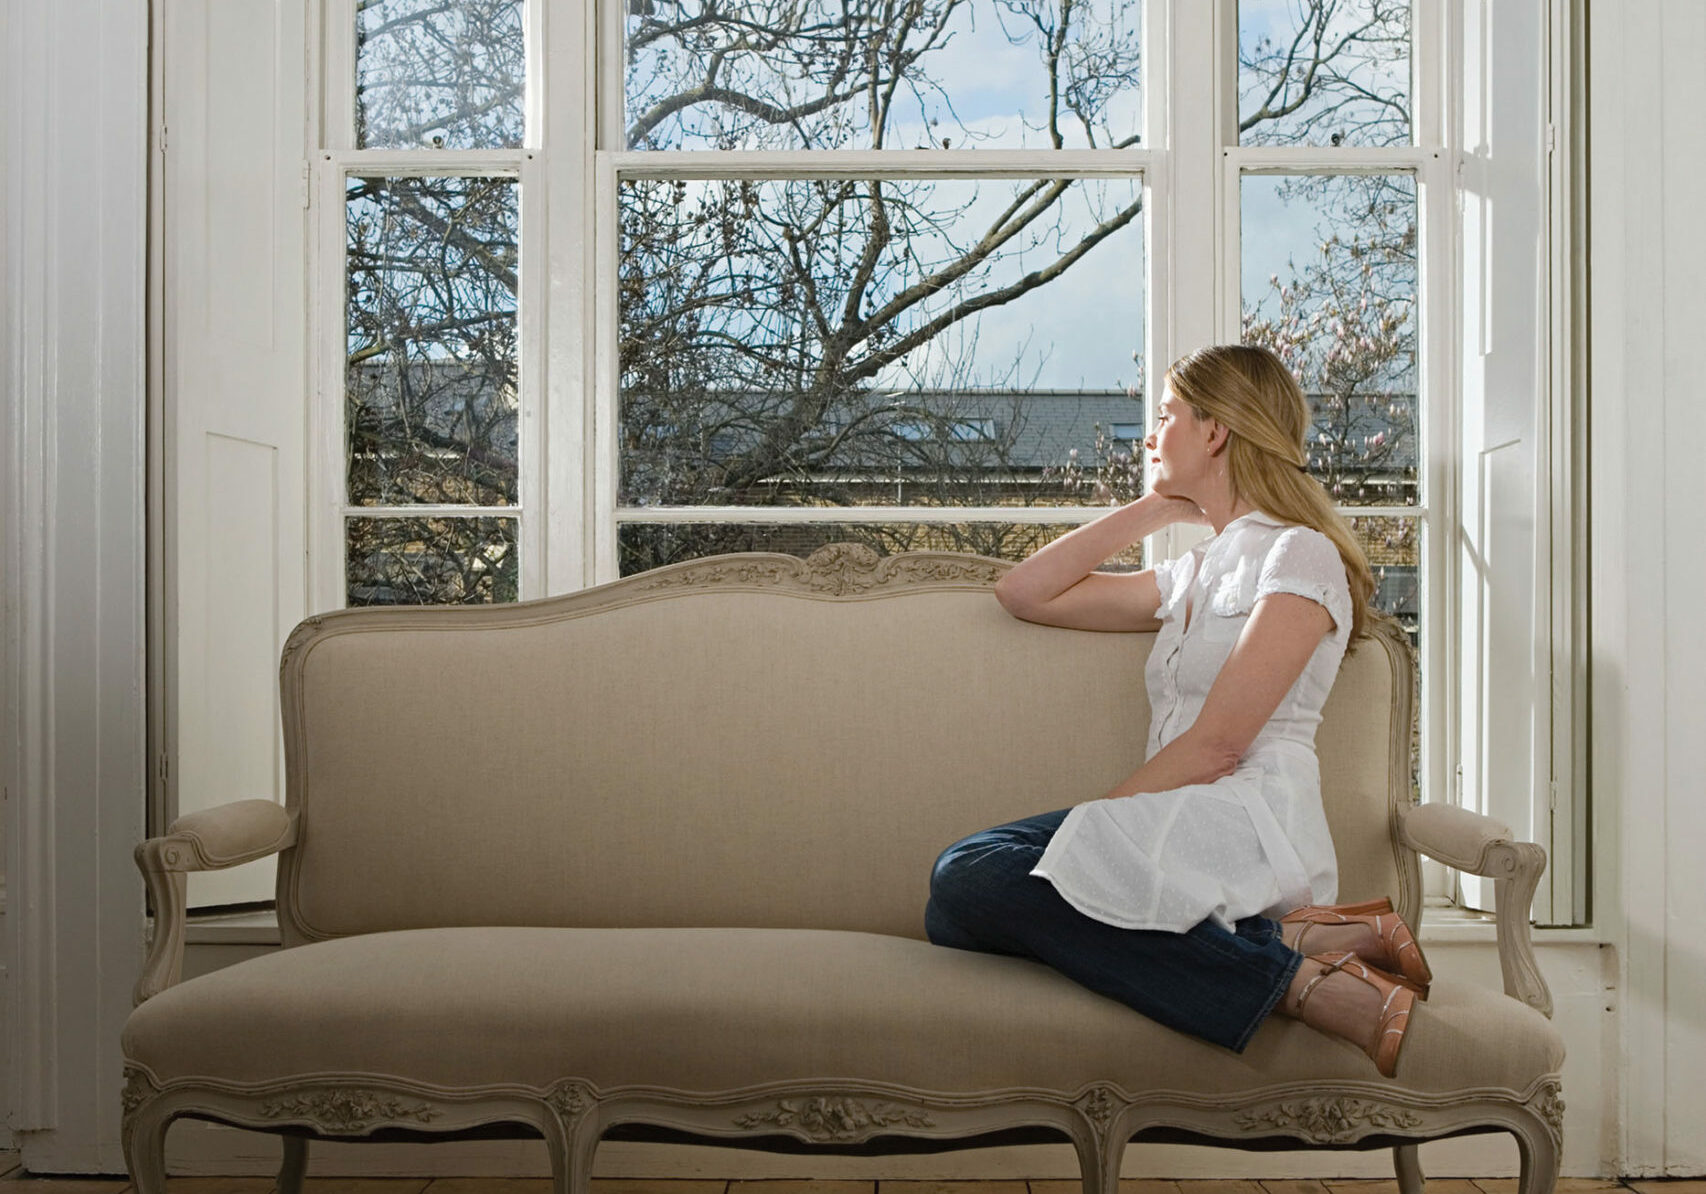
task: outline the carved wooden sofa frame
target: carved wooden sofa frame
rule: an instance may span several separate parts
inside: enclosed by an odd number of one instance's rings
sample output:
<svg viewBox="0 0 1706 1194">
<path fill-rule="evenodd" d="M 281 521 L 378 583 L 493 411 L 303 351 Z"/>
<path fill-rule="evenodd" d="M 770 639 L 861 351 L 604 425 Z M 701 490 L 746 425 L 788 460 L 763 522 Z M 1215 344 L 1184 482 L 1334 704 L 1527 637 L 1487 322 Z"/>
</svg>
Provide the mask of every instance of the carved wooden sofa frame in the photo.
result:
<svg viewBox="0 0 1706 1194">
<path fill-rule="evenodd" d="M 766 937 L 732 929 L 759 954 L 778 933 L 835 961 L 833 933 L 894 969 L 980 967 L 974 981 L 1030 984 L 1096 1033 L 1130 1030 L 1133 1050 L 1169 1056 L 1168 1081 L 1130 1087 L 1120 1079 L 1124 1057 L 1067 1089 L 1019 1072 L 993 1088 L 882 1080 L 852 1070 L 730 1085 L 626 1083 L 567 1069 L 549 1080 L 455 1084 L 352 1067 L 257 1075 L 237 1040 L 230 1065 L 173 1062 L 219 1031 L 217 979 L 319 950 L 375 948 L 424 930 L 459 948 L 482 949 L 505 934 L 570 933 L 579 950 L 625 928 L 554 928 L 577 899 L 593 901 L 586 924 L 609 925 L 628 913 L 586 892 L 538 907 L 533 928 L 433 929 L 384 904 L 372 913 L 329 913 L 314 884 L 351 885 L 315 861 L 352 823 L 342 812 L 363 790 L 339 790 L 312 736 L 336 737 L 314 707 L 379 667 L 399 669 L 398 684 L 351 706 L 358 721 L 373 701 L 396 700 L 400 717 L 432 700 L 403 690 L 443 634 L 476 644 L 522 637 L 507 666 L 528 669 L 541 649 L 590 654 L 612 701 L 640 701 L 646 681 L 612 664 L 609 649 L 642 653 L 693 619 L 713 658 L 678 684 L 729 671 L 755 649 L 808 651 L 838 633 L 846 679 L 834 692 L 858 687 L 859 656 L 901 637 L 887 668 L 923 667 L 909 681 L 940 674 L 940 692 L 919 697 L 962 732 L 990 713 L 948 674 L 964 667 L 980 683 L 1041 683 L 1041 698 L 1002 734 L 1075 735 L 1091 763 L 1056 760 L 1066 791 L 1097 790 L 1142 752 L 1141 661 L 1149 636 L 1101 636 L 1024 626 L 996 612 L 987 592 L 1006 564 L 939 552 L 879 559 L 861 548 L 827 548 L 807 562 L 775 555 L 730 556 L 678 565 L 572 595 L 498 608 L 346 611 L 309 619 L 288 640 L 282 662 L 289 805 L 249 800 L 186 816 L 135 851 L 155 908 L 155 931 L 126 1039 L 123 1143 L 138 1194 L 165 1194 L 165 1129 L 179 1117 L 208 1119 L 283 1136 L 282 1191 L 300 1191 L 310 1139 L 443 1139 L 519 1132 L 544 1137 L 559 1194 L 586 1194 L 597 1144 L 610 1137 L 698 1140 L 769 1148 L 890 1153 L 1065 1138 L 1078 1150 L 1087 1194 L 1113 1194 L 1128 1141 L 1183 1140 L 1247 1148 L 1392 1148 L 1401 1190 L 1420 1194 L 1419 1142 L 1464 1133 L 1509 1132 L 1520 1146 L 1522 1194 L 1547 1194 L 1558 1175 L 1563 1106 L 1548 991 L 1534 960 L 1526 913 L 1545 862 L 1542 849 L 1463 809 L 1409 803 L 1411 654 L 1399 633 L 1385 626 L 1349 657 L 1322 730 L 1323 777 L 1349 900 L 1386 890 L 1413 924 L 1421 909 L 1417 851 L 1496 882 L 1503 995 L 1442 981 L 1420 1013 L 1403 1062 L 1426 1069 L 1430 1052 L 1461 1050 L 1463 1058 L 1423 1081 L 1387 1080 L 1293 1022 L 1269 1021 L 1244 1059 L 1168 1032 L 1027 962 L 942 950 L 917 942 L 924 876 L 893 907 L 849 918 L 846 892 L 799 884 L 793 921 L 734 903 L 713 924 L 759 924 Z M 278 909 L 286 950 L 180 985 L 187 873 L 237 864 L 279 853 Z M 955 835 L 1028 812 L 1022 790 L 990 796 L 1009 772 L 1025 783 L 1035 739 L 986 766 L 961 752 L 929 784 L 951 811 L 927 801 L 928 841 L 903 843 L 909 871 Z M 1475 1032 L 1527 1039 L 1505 1077 L 1457 1079 L 1480 1062 Z M 707 766 L 735 768 L 724 782 L 763 787 L 762 762 L 703 738 Z M 897 762 L 876 777 L 889 785 L 935 755 L 884 721 Z M 787 722 L 790 705 L 814 699 L 800 673 L 784 685 L 768 716 Z M 859 788 L 826 767 L 816 781 L 833 796 L 814 817 Z M 838 694 L 830 718 L 890 717 Z M 640 926 L 675 924 L 680 910 L 656 906 L 632 914 Z M 801 863 L 834 889 L 838 864 L 810 854 Z M 1362 757 L 1335 762 L 1351 720 Z M 1196 1089 L 1182 1074 L 1219 1072 L 1220 1089 Z M 333 666 L 341 651 L 366 651 L 365 661 Z M 515 920 L 500 898 L 492 924 Z M 736 700 L 765 691 L 734 682 Z M 1332 1073 L 1287 1080 L 1317 1065 Z"/>
</svg>

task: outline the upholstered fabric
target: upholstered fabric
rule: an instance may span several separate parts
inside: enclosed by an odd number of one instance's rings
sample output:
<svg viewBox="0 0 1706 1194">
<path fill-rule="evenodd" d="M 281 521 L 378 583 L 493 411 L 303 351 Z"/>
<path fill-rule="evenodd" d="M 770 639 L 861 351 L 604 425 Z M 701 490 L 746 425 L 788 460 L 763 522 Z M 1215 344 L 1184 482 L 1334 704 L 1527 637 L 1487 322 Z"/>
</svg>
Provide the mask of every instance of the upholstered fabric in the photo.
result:
<svg viewBox="0 0 1706 1194">
<path fill-rule="evenodd" d="M 953 950 L 895 936 L 814 930 L 459 928 L 394 932 L 299 946 L 190 980 L 153 998 L 134 1013 L 125 1031 L 125 1055 L 163 1083 L 204 1077 L 246 1086 L 317 1074 L 376 1076 L 455 1091 L 511 1084 L 543 1089 L 572 1076 L 604 1089 L 635 1085 L 708 1093 L 788 1080 L 854 1078 L 922 1091 L 976 1093 L 1027 1087 L 1069 1092 L 1108 1081 L 1133 1092 L 1184 1087 L 1201 1094 L 1234 1093 L 1317 1080 L 1382 1082 L 1361 1051 L 1287 1019 L 1270 1018 L 1241 1056 L 1171 1031 L 1032 962 Z M 1487 1089 L 1521 1090 L 1562 1064 L 1559 1034 L 1541 1015 L 1496 991 L 1443 981 L 1416 1011 L 1395 1081 L 1400 1089 L 1433 1097 Z"/>
<path fill-rule="evenodd" d="M 217 869 L 274 853 L 289 839 L 290 822 L 286 810 L 270 799 L 248 799 L 186 814 L 171 824 L 168 835 L 182 840 L 193 856 L 198 869 Z"/>
<path fill-rule="evenodd" d="M 1087 1194 L 1115 1194 L 1125 1141 L 1148 1129 L 1188 1130 L 1240 1144 L 1285 1139 L 1341 1147 L 1390 1137 L 1404 1194 L 1422 1194 L 1413 1142 L 1466 1131 L 1507 1130 L 1519 1139 L 1527 1194 L 1548 1194 L 1559 1164 L 1561 1047 L 1523 920 L 1544 856 L 1483 818 L 1409 810 L 1409 660 L 1389 627 L 1348 655 L 1325 707 L 1316 746 L 1344 901 L 1389 894 L 1412 919 L 1421 900 L 1414 844 L 1501 879 L 1500 955 L 1509 994 L 1440 981 L 1414 1015 L 1395 1081 L 1382 1080 L 1357 1046 L 1272 1017 L 1241 1055 L 1177 1034 L 1030 961 L 950 950 L 919 941 L 930 865 L 941 848 L 971 832 L 1102 793 L 1142 759 L 1148 718 L 1142 675 L 1152 637 L 1037 628 L 1001 613 L 989 590 L 1005 564 L 936 552 L 891 558 L 834 544 L 807 561 L 748 554 L 691 562 L 560 598 L 485 608 L 348 610 L 307 620 L 286 643 L 281 674 L 289 810 L 240 804 L 188 818 L 136 851 L 158 922 L 125 1035 L 124 1154 L 139 1194 L 166 1194 L 166 1131 L 183 1115 L 285 1132 L 279 1189 L 301 1194 L 308 1134 L 358 1138 L 386 1128 L 453 1133 L 501 1124 L 543 1136 L 560 1194 L 587 1194 L 598 1139 L 614 1123 L 709 1135 L 787 1133 L 815 1144 L 879 1143 L 890 1134 L 970 1141 L 1019 1126 L 1063 1133 L 1078 1147 Z M 277 849 L 282 949 L 179 984 L 186 872 Z"/>
<path fill-rule="evenodd" d="M 1073 804 L 1105 790 L 1142 761 L 1149 715 L 1141 675 L 1152 637 L 1059 630 L 1019 623 L 1002 612 L 986 588 L 928 589 L 856 599 L 711 587 L 638 594 L 626 583 L 583 611 L 523 606 L 449 623 L 442 611 L 372 620 L 334 615 L 288 675 L 286 725 L 299 837 L 281 872 L 281 914 L 288 940 L 443 925 L 720 926 L 833 928 L 919 936 L 929 867 L 940 848 L 987 825 Z M 1329 701 L 1318 742 L 1325 799 L 1339 853 L 1342 899 L 1399 892 L 1398 858 L 1389 821 L 1390 666 L 1379 643 L 1366 643 L 1348 659 Z"/>
</svg>

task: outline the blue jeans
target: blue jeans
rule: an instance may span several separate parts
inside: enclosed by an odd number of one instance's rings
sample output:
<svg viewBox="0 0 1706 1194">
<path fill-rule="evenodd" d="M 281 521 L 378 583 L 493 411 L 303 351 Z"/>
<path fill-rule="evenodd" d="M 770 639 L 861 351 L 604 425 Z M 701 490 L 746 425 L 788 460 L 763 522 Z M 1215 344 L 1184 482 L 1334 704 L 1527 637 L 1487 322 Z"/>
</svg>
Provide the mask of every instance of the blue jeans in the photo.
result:
<svg viewBox="0 0 1706 1194">
<path fill-rule="evenodd" d="M 993 828 L 961 840 L 942 853 L 934 867 L 925 919 L 928 938 L 937 945 L 1037 959 L 1091 990 L 1114 999 L 1169 1027 L 1240 1052 L 1285 992 L 1303 958 L 1281 942 L 1278 923 L 1260 916 L 1239 920 L 1233 933 L 1207 919 L 1184 933 L 1124 929 L 1095 920 L 1072 907 L 1048 880 L 1029 874 L 1069 810 L 1060 810 Z"/>
</svg>

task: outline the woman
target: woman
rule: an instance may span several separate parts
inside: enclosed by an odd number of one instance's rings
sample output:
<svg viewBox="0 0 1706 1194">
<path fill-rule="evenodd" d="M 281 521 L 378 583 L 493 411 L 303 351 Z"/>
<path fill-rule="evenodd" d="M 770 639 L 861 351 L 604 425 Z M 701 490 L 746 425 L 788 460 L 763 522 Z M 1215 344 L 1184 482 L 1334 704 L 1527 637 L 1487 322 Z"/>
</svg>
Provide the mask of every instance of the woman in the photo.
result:
<svg viewBox="0 0 1706 1194">
<path fill-rule="evenodd" d="M 976 834 L 945 850 L 934 869 L 926 921 L 929 938 L 940 945 L 1033 957 L 1171 1027 L 1240 1051 L 1275 1010 L 1362 1046 L 1383 1074 L 1392 1076 L 1414 998 L 1425 997 L 1430 975 L 1410 932 L 1385 901 L 1335 909 L 1336 863 L 1321 802 L 1313 738 L 1327 694 L 1348 644 L 1365 632 L 1374 580 L 1360 546 L 1306 466 L 1307 403 L 1299 385 L 1274 355 L 1262 349 L 1220 345 L 1191 354 L 1170 368 L 1148 448 L 1152 480 L 1145 496 L 1051 543 L 1005 575 L 995 589 L 1002 606 L 1019 618 L 1062 627 L 1159 632 L 1145 671 L 1152 711 L 1146 762 L 1098 800 Z M 1094 572 L 1104 559 L 1174 522 L 1207 523 L 1216 534 L 1182 558 L 1128 576 Z"/>
</svg>

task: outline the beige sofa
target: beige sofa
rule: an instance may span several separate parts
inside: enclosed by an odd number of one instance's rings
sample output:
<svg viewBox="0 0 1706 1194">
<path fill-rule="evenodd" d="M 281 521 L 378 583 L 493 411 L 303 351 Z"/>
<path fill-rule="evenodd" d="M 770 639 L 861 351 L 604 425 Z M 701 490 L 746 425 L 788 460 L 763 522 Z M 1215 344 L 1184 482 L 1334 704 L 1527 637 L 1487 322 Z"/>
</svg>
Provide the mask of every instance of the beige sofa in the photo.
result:
<svg viewBox="0 0 1706 1194">
<path fill-rule="evenodd" d="M 812 556 L 734 555 L 670 567 L 576 594 L 504 607 L 349 611 L 308 619 L 288 640 L 281 667 L 289 804 L 247 801 L 186 817 L 136 850 L 157 910 L 154 944 L 125 1033 L 124 1145 L 138 1194 L 164 1194 L 166 1127 L 186 1115 L 284 1135 L 283 1190 L 299 1188 L 310 1138 L 452 1138 L 512 1131 L 545 1137 L 560 1194 L 585 1193 L 596 1147 L 607 1136 L 746 1142 L 758 1147 L 883 1152 L 1065 1138 L 1078 1148 L 1088 1194 L 1112 1194 L 1128 1140 L 1187 1139 L 1245 1147 L 1393 1148 L 1403 1189 L 1420 1190 L 1416 1142 L 1464 1132 L 1512 1132 L 1521 1149 L 1524 1194 L 1550 1190 L 1559 1166 L 1561 1045 L 1530 947 L 1526 912 L 1545 857 L 1473 813 L 1409 803 L 1411 663 L 1400 638 L 1385 631 L 1347 658 L 1317 743 L 1347 902 L 1389 892 L 1412 920 L 1421 906 L 1416 850 L 1498 881 L 1505 992 L 1441 980 L 1415 1015 L 1395 1081 L 1382 1079 L 1359 1049 L 1276 1016 L 1240 1056 L 1167 1030 L 1028 961 L 948 950 L 921 940 L 928 871 L 939 849 L 970 831 L 1098 794 L 1140 761 L 1148 715 L 1141 674 L 1152 637 L 1043 629 L 1005 616 L 988 591 L 1005 564 L 966 555 L 922 554 L 884 558 L 843 545 Z M 180 984 L 185 873 L 277 853 L 281 950 Z"/>
</svg>

